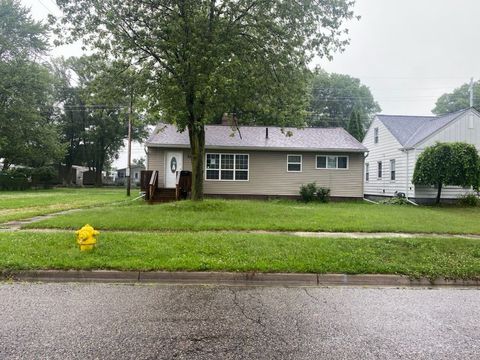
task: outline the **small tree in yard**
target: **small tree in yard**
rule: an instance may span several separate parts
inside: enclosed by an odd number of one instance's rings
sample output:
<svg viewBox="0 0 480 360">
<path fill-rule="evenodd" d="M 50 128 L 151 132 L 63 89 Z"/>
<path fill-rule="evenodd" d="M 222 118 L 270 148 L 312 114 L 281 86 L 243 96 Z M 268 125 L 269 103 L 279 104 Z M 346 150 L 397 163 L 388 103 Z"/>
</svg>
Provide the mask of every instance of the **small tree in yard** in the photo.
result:
<svg viewBox="0 0 480 360">
<path fill-rule="evenodd" d="M 471 186 L 477 191 L 480 186 L 480 158 L 476 149 L 473 145 L 459 142 L 455 143 L 438 143 L 432 146 L 426 148 L 417 161 L 414 172 L 413 181 L 414 185 L 432 185 L 437 187 L 437 192 L 436 203 L 440 203 L 442 187 L 447 185 L 467 187 Z"/>
</svg>

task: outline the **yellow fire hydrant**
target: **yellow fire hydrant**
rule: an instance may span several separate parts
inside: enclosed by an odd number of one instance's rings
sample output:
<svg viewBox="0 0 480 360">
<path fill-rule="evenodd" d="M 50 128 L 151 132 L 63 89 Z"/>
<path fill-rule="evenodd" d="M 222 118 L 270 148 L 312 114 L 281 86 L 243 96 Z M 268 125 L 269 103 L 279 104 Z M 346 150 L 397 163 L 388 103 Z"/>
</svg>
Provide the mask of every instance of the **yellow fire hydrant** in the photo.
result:
<svg viewBox="0 0 480 360">
<path fill-rule="evenodd" d="M 95 245 L 97 240 L 96 240 L 95 236 L 99 235 L 99 231 L 95 230 L 92 226 L 88 225 L 83 226 L 80 230 L 76 231 L 76 240 L 80 247 L 80 251 L 88 251 L 93 249 Z"/>
</svg>

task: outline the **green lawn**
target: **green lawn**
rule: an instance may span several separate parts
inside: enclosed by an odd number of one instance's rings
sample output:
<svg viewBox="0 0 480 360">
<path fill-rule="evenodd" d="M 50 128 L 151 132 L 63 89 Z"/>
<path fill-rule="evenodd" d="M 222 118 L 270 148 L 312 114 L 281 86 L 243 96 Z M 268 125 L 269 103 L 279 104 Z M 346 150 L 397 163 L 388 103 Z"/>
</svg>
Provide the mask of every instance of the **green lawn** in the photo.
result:
<svg viewBox="0 0 480 360">
<path fill-rule="evenodd" d="M 16 191 L 0 191 L 0 223 L 8 221 L 24 219 L 27 218 L 75 208 L 80 208 L 88 206 L 112 203 L 126 199 L 125 192 L 123 189 L 89 189 L 71 188 L 67 189 L 63 188 L 58 189 L 44 190 Z"/>
<path fill-rule="evenodd" d="M 353 239 L 305 238 L 283 235 L 198 232 L 170 233 L 100 233 L 98 246 L 92 253 L 81 253 L 75 244 L 73 232 L 39 233 L 17 231 L 0 233 L 0 270 L 37 269 L 99 269 L 142 270 L 239 271 L 288 272 L 367 274 L 403 274 L 414 277 L 478 278 L 480 274 L 480 241 L 467 239 L 438 239 L 427 238 L 405 239 Z"/>
<path fill-rule="evenodd" d="M 77 213 L 58 216 L 26 227 L 76 229 L 88 223 L 99 229 L 122 230 L 194 231 L 223 230 L 261 230 L 284 231 L 326 231 L 395 232 L 443 233 L 458 234 L 480 234 L 480 208 L 395 206 L 377 205 L 364 202 L 317 204 L 305 204 L 293 201 L 259 201 L 207 200 L 200 203 L 186 201 L 157 205 L 138 203 L 128 205 L 85 210 Z"/>
</svg>

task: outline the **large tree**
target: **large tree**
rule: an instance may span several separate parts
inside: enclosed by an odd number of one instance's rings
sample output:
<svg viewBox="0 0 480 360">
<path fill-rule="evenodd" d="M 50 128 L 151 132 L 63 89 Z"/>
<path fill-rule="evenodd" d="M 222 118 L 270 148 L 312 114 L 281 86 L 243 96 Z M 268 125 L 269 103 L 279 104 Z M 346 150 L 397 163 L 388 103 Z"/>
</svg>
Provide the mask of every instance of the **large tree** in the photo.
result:
<svg viewBox="0 0 480 360">
<path fill-rule="evenodd" d="M 432 111 L 434 114 L 441 115 L 451 113 L 460 110 L 465 109 L 470 107 L 470 94 L 469 92 L 470 86 L 469 82 L 455 89 L 450 93 L 446 93 L 442 95 L 437 99 L 435 107 Z M 473 106 L 480 110 L 480 81 L 475 81 L 473 88 Z"/>
<path fill-rule="evenodd" d="M 313 75 L 310 109 L 311 114 L 308 119 L 308 123 L 312 126 L 333 126 L 342 127 L 348 129 L 349 119 L 354 111 L 359 115 L 363 132 L 367 128 L 373 115 L 382 110 L 375 100 L 369 88 L 361 83 L 359 79 L 343 74 L 329 73 L 318 68 Z"/>
<path fill-rule="evenodd" d="M 94 56 L 85 56 L 80 58 L 58 59 L 55 62 L 58 75 L 63 81 L 59 92 L 64 111 L 59 121 L 62 136 L 67 145 L 67 153 L 64 160 L 66 167 L 66 175 L 65 182 L 70 184 L 69 171 L 73 164 L 86 165 L 96 172 L 95 182 L 98 187 L 102 184 L 102 173 L 114 158 L 122 146 L 128 130 L 127 123 L 128 115 L 133 117 L 133 139 L 141 139 L 145 134 L 145 123 L 142 118 L 134 115 L 138 113 L 137 105 L 141 104 L 142 98 L 137 95 L 144 84 L 143 72 L 136 73 L 130 65 L 122 62 L 113 62 Z"/>
<path fill-rule="evenodd" d="M 350 118 L 347 129 L 348 132 L 359 141 L 362 141 L 364 137 L 365 133 L 364 125 L 362 124 L 361 117 L 359 112 L 355 110 L 353 110 L 350 116 Z"/>
<path fill-rule="evenodd" d="M 0 159 L 3 158 L 3 169 L 7 169 L 11 164 L 35 166 L 41 166 L 54 163 L 62 156 L 63 150 L 57 132 L 54 107 L 55 99 L 54 85 L 55 81 L 47 64 L 41 63 L 41 57 L 47 49 L 47 28 L 40 23 L 33 20 L 29 14 L 29 10 L 21 6 L 20 2 L 16 0 L 0 0 Z"/>
<path fill-rule="evenodd" d="M 413 178 L 413 183 L 417 185 L 429 185 L 437 187 L 437 192 L 436 203 L 440 203 L 442 189 L 445 185 L 468 187 L 472 187 L 478 191 L 480 184 L 480 158 L 475 146 L 465 143 L 458 142 L 456 143 L 436 143 L 435 145 L 427 147 L 420 155 L 416 163 Z"/>
<path fill-rule="evenodd" d="M 281 123 L 287 119 L 300 118 L 304 97 L 306 65 L 313 55 L 330 56 L 332 51 L 342 49 L 348 42 L 341 24 L 352 17 L 353 0 L 299 1 L 295 0 L 112 0 L 56 0 L 64 13 L 62 30 L 70 34 L 70 39 L 82 38 L 89 45 L 117 57 L 138 59 L 154 76 L 150 91 L 164 120 L 175 123 L 180 130 L 188 129 L 192 158 L 192 199 L 203 199 L 203 182 L 205 143 L 205 124 L 213 121 L 225 112 L 267 113 L 268 117 Z"/>
</svg>

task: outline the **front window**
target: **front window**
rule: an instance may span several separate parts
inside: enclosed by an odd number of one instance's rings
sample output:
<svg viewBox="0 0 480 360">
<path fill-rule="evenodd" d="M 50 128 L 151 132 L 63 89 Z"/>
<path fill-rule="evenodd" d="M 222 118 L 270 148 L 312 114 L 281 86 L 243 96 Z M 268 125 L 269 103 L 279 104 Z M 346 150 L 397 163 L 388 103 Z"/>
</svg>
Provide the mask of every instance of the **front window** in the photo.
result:
<svg viewBox="0 0 480 360">
<path fill-rule="evenodd" d="M 249 177 L 249 154 L 224 154 L 206 153 L 206 179 L 209 180 L 238 181 L 248 181 Z"/>
<path fill-rule="evenodd" d="M 365 166 L 365 180 L 368 181 L 369 181 L 369 163 L 366 163 Z"/>
<path fill-rule="evenodd" d="M 391 180 L 395 180 L 396 178 L 396 163 L 395 159 L 391 159 L 393 160 L 390 160 L 390 170 Z"/>
<path fill-rule="evenodd" d="M 380 162 L 382 161 L 378 162 L 378 172 L 377 176 L 379 180 L 380 179 L 382 178 L 382 162 Z"/>
<path fill-rule="evenodd" d="M 376 145 L 379 141 L 379 130 L 378 128 L 374 128 L 374 142 Z"/>
<path fill-rule="evenodd" d="M 339 156 L 321 155 L 317 155 L 316 158 L 316 168 L 319 169 L 348 169 L 348 156 Z"/>
<path fill-rule="evenodd" d="M 287 158 L 287 166 L 288 172 L 301 172 L 302 170 L 302 155 L 288 155 Z"/>
</svg>

